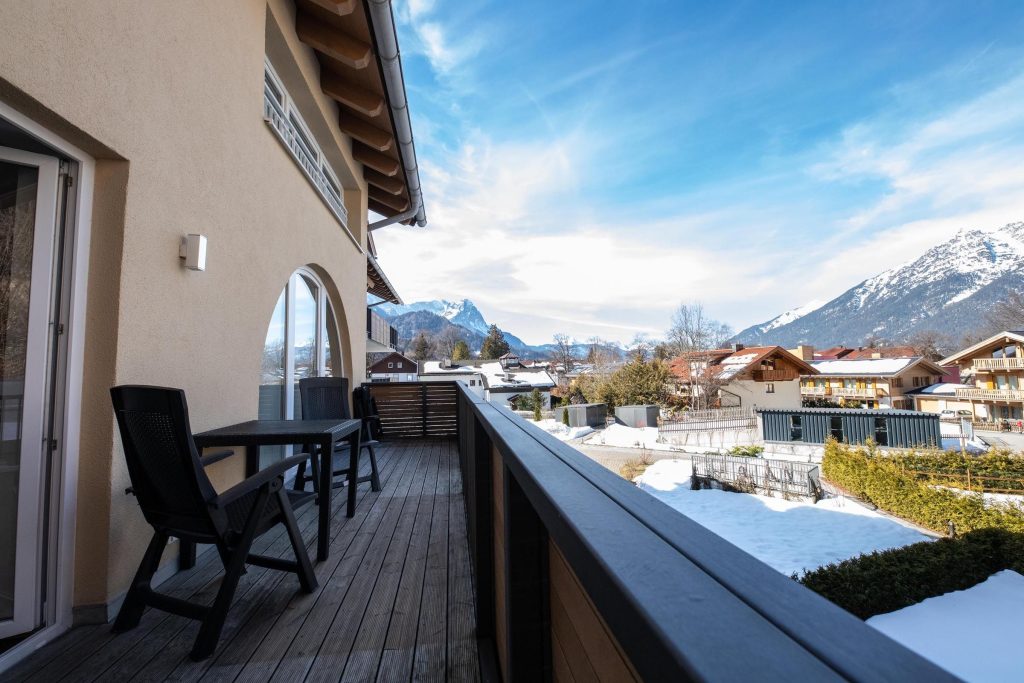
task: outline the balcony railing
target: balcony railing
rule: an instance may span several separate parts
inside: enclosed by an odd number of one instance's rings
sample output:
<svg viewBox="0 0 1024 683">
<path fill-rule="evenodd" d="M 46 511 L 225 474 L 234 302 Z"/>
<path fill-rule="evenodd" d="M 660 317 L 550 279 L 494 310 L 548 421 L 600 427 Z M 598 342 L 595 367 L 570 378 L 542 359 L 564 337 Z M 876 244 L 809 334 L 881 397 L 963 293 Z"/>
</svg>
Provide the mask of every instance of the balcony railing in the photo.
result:
<svg viewBox="0 0 1024 683">
<path fill-rule="evenodd" d="M 838 387 L 832 389 L 832 395 L 837 397 L 848 398 L 868 398 L 872 399 L 876 398 L 878 394 L 878 390 L 874 388 L 858 388 Z"/>
<path fill-rule="evenodd" d="M 802 395 L 813 396 L 827 396 L 831 394 L 831 390 L 830 387 L 820 386 L 802 386 L 800 390 Z"/>
<path fill-rule="evenodd" d="M 398 344 L 398 331 L 383 317 L 368 308 L 367 311 L 367 338 L 381 345 L 390 349 L 395 349 Z"/>
<path fill-rule="evenodd" d="M 597 670 L 611 678 L 650 680 L 889 680 L 954 680 L 951 675 L 642 491 L 573 448 L 504 409 L 476 397 L 458 382 L 369 385 L 380 411 L 384 440 L 446 435 L 457 436 L 482 659 L 493 661 L 502 680 L 550 680 L 559 672 L 583 681 Z"/>
<path fill-rule="evenodd" d="M 976 371 L 1009 370 L 1024 370 L 1024 358 L 980 358 L 972 360 L 972 368 Z"/>
<path fill-rule="evenodd" d="M 985 400 L 1008 401 L 1024 401 L 1024 390 L 1002 389 L 989 389 L 968 388 L 964 389 L 956 389 L 956 398 Z"/>
<path fill-rule="evenodd" d="M 288 150 L 293 158 L 339 221 L 347 228 L 347 212 L 339 192 L 328 179 L 323 170 L 302 143 L 294 126 L 285 113 L 281 105 L 265 92 L 264 97 L 264 119 Z"/>
<path fill-rule="evenodd" d="M 755 370 L 752 374 L 754 381 L 766 382 L 779 381 L 788 381 L 798 379 L 799 375 L 795 371 L 780 369 L 767 369 L 765 370 Z"/>
</svg>

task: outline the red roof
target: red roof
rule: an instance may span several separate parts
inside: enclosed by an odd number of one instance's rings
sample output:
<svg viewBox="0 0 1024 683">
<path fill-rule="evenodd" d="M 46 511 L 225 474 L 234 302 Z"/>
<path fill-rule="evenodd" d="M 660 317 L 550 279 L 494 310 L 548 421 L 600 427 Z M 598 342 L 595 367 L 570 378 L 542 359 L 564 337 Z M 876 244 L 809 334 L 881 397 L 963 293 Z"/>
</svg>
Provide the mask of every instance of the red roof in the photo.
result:
<svg viewBox="0 0 1024 683">
<path fill-rule="evenodd" d="M 689 352 L 680 355 L 670 361 L 669 368 L 673 375 L 680 380 L 686 381 L 690 380 L 690 366 L 693 361 L 707 361 L 709 369 L 713 372 L 719 373 L 723 371 L 725 366 L 733 366 L 730 360 L 737 361 L 741 359 L 743 369 L 731 372 L 729 376 L 735 376 L 759 365 L 764 360 L 773 356 L 778 356 L 801 367 L 802 371 L 808 374 L 815 374 L 813 368 L 805 362 L 797 358 L 780 346 L 762 346 L 758 347 L 745 347 L 739 350 L 727 349 L 719 349 L 707 351 Z"/>
</svg>

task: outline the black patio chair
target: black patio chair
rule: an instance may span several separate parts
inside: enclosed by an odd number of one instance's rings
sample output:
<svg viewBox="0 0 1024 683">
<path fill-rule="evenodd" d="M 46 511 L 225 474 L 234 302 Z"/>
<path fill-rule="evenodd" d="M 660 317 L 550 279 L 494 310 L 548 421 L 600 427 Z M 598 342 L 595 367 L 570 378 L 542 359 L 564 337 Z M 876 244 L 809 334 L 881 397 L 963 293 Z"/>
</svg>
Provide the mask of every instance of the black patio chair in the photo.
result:
<svg viewBox="0 0 1024 683">
<path fill-rule="evenodd" d="M 308 454 L 295 455 L 261 471 L 218 495 L 203 468 L 224 455 L 201 459 L 192 438 L 184 392 L 178 389 L 142 386 L 121 386 L 110 389 L 132 487 L 125 492 L 135 495 L 147 521 L 155 531 L 113 626 L 115 634 L 137 627 L 146 605 L 196 620 L 202 624 L 190 654 L 193 661 L 207 658 L 215 649 L 245 563 L 297 573 L 302 591 L 312 592 L 318 585 L 294 515 L 294 509 L 312 500 L 313 493 L 288 492 L 283 483 L 284 472 L 309 458 Z M 212 606 L 201 605 L 156 592 L 151 584 L 169 537 L 216 546 L 226 572 Z M 279 524 L 285 525 L 296 561 L 250 554 L 254 539 Z"/>
<path fill-rule="evenodd" d="M 347 378 L 337 377 L 312 377 L 299 379 L 299 388 L 302 419 L 337 419 L 342 420 L 353 419 L 349 406 L 349 386 Z M 363 418 L 360 437 L 360 450 L 368 450 L 370 462 L 370 474 L 357 478 L 355 484 L 370 481 L 373 492 L 381 491 L 375 448 L 380 442 L 373 438 L 368 428 L 368 421 Z M 313 478 L 315 491 L 319 484 L 319 466 L 317 458 L 311 461 L 312 477 L 306 477 L 304 466 L 300 465 L 293 486 L 297 490 L 303 490 L 307 478 Z M 347 453 L 349 449 L 348 441 L 339 441 L 335 446 L 335 453 Z M 331 471 L 333 476 L 348 475 L 348 468 Z M 347 480 L 332 483 L 334 488 L 339 488 L 350 484 Z"/>
</svg>

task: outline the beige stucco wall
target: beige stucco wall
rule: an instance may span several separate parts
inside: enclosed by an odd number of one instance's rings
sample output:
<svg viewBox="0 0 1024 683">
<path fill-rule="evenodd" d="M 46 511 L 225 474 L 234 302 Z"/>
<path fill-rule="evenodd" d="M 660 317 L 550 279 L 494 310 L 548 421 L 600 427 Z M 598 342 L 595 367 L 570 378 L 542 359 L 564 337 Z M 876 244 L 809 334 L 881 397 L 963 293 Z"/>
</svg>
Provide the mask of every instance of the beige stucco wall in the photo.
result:
<svg viewBox="0 0 1024 683">
<path fill-rule="evenodd" d="M 290 1 L 272 0 L 269 10 L 263 0 L 115 1 L 64 2 L 36 0 L 0 3 L 0 98 L 98 156 L 90 280 L 76 556 L 75 605 L 104 604 L 124 592 L 150 534 L 133 500 L 122 493 L 128 482 L 113 425 L 107 390 L 112 383 L 145 383 L 185 388 L 195 431 L 255 417 L 263 342 L 273 307 L 291 272 L 310 263 L 325 277 L 341 328 L 346 376 L 365 377 L 365 255 L 349 238 L 262 119 L 263 63 L 267 48 L 345 187 L 351 227 L 359 242 L 364 241 L 366 200 L 358 165 L 351 161 L 349 141 L 335 131 L 336 107 L 319 92 L 317 61 L 293 36 Z M 210 239 L 207 272 L 183 270 L 176 253 L 182 234 L 202 232 Z M 220 487 L 236 479 L 240 470 L 236 461 L 213 473 Z"/>
<path fill-rule="evenodd" d="M 741 406 L 747 408 L 754 407 L 768 409 L 797 408 L 802 405 L 799 379 L 785 381 L 761 382 L 750 380 L 735 380 L 724 386 L 723 391 L 732 393 L 740 398 Z M 769 383 L 773 386 L 774 392 L 768 394 L 767 390 Z"/>
</svg>

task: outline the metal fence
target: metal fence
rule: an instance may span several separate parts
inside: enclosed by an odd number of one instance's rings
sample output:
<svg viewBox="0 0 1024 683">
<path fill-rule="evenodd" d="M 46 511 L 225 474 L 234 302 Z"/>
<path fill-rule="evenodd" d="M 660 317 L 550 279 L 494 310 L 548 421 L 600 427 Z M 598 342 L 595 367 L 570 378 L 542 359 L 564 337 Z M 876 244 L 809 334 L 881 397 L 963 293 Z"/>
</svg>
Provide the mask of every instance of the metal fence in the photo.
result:
<svg viewBox="0 0 1024 683">
<path fill-rule="evenodd" d="M 674 418 L 662 421 L 661 431 L 670 432 L 685 432 L 746 429 L 757 428 L 757 418 L 752 408 L 732 408 L 690 411 L 685 412 Z"/>
<path fill-rule="evenodd" d="M 819 467 L 815 464 L 768 459 L 710 454 L 692 456 L 694 483 L 701 488 L 707 488 L 714 481 L 742 491 L 757 493 L 779 492 L 785 495 L 795 495 L 811 497 L 816 501 L 822 497 Z"/>
</svg>

